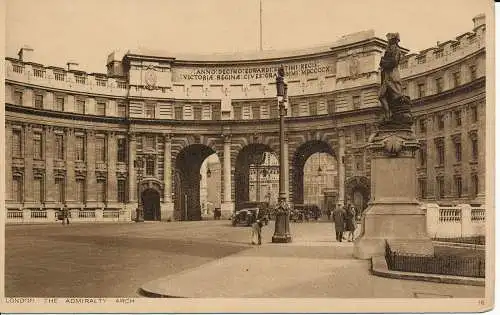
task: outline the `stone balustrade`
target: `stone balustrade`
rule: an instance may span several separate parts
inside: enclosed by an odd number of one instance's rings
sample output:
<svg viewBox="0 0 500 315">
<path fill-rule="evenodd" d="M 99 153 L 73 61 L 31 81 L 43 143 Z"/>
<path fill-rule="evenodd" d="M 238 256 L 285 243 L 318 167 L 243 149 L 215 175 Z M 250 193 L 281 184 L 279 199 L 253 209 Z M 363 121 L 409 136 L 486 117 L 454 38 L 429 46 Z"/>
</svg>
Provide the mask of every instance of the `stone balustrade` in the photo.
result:
<svg viewBox="0 0 500 315">
<path fill-rule="evenodd" d="M 69 216 L 70 222 L 80 223 L 81 222 L 127 222 L 132 220 L 128 210 L 119 208 L 101 208 L 91 209 L 69 208 Z M 8 208 L 6 212 L 6 223 L 11 224 L 47 223 L 62 223 L 58 219 L 61 210 L 57 208 Z"/>
<path fill-rule="evenodd" d="M 468 204 L 462 204 L 451 207 L 441 207 L 436 204 L 427 204 L 425 205 L 427 220 L 427 227 L 428 235 L 433 238 L 451 238 L 460 237 L 483 236 L 485 235 L 485 207 L 473 207 Z"/>
</svg>

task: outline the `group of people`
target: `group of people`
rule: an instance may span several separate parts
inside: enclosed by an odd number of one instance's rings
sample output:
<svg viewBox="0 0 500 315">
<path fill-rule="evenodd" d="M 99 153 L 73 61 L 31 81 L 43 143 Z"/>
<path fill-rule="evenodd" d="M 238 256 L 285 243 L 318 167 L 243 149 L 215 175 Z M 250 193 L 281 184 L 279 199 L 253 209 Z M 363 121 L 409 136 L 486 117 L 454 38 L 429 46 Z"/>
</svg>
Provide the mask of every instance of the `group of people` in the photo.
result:
<svg viewBox="0 0 500 315">
<path fill-rule="evenodd" d="M 354 232 L 356 228 L 356 212 L 355 207 L 350 204 L 345 205 L 347 206 L 342 207 L 338 207 L 332 212 L 335 229 L 336 235 L 336 239 L 338 242 L 342 242 L 343 238 L 350 242 L 354 241 Z M 347 238 L 344 237 L 344 232 L 347 232 Z"/>
</svg>

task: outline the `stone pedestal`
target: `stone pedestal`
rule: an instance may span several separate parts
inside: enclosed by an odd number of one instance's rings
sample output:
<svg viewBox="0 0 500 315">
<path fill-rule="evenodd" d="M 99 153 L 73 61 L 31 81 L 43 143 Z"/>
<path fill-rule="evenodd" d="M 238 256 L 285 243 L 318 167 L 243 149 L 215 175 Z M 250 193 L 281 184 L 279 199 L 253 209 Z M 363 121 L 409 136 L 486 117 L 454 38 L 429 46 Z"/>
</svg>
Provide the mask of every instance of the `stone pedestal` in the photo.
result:
<svg viewBox="0 0 500 315">
<path fill-rule="evenodd" d="M 235 208 L 233 202 L 224 202 L 222 203 L 221 204 L 221 219 L 228 219 L 233 213 Z"/>
<path fill-rule="evenodd" d="M 376 256 L 384 256 L 386 241 L 393 251 L 424 255 L 432 255 L 434 251 L 431 240 L 427 235 L 426 219 L 425 212 L 419 206 L 416 196 L 416 168 L 415 153 L 420 148 L 411 129 L 388 129 L 378 131 L 370 137 L 368 148 L 372 156 L 371 165 L 371 192 L 372 198 L 368 208 L 363 216 L 362 235 L 355 241 L 354 254 L 357 258 L 366 259 Z"/>
<path fill-rule="evenodd" d="M 160 212 L 161 221 L 174 221 L 174 203 L 172 202 L 163 202 L 165 203 L 161 203 L 161 210 L 160 208 L 161 214 Z"/>
<path fill-rule="evenodd" d="M 287 213 L 279 213 L 276 215 L 275 226 L 275 230 L 274 234 L 272 238 L 272 243 L 290 243 L 292 240 L 290 232 L 289 223 L 289 214 Z"/>
</svg>

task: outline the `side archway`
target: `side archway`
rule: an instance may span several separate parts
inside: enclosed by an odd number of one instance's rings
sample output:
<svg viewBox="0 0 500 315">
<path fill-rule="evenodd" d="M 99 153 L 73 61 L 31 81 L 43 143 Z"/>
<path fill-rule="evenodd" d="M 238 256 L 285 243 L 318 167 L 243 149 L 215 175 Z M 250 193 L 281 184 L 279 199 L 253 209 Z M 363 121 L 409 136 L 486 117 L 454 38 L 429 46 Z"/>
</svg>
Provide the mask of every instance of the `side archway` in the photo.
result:
<svg viewBox="0 0 500 315">
<path fill-rule="evenodd" d="M 363 212 L 367 208 L 370 197 L 370 181 L 367 177 L 363 176 L 355 176 L 346 180 L 345 191 L 347 199 L 346 202 L 354 205 L 358 214 Z"/>
</svg>

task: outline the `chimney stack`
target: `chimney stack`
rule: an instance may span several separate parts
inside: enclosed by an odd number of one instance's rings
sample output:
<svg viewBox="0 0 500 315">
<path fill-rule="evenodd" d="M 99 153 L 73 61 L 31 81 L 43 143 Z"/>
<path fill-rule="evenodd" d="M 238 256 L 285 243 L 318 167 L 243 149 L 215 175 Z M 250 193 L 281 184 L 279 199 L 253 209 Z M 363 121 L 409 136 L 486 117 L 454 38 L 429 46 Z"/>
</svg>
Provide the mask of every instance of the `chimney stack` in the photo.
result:
<svg viewBox="0 0 500 315">
<path fill-rule="evenodd" d="M 24 62 L 33 62 L 34 49 L 28 46 L 23 46 L 19 51 L 18 53 L 19 59 L 20 60 Z"/>
<path fill-rule="evenodd" d="M 485 25 L 486 23 L 486 21 L 485 14 L 479 14 L 472 19 L 474 24 L 474 28 L 476 28 L 482 25 Z"/>
<path fill-rule="evenodd" d="M 78 67 L 79 64 L 73 61 L 68 61 L 67 64 L 67 70 L 70 71 L 79 70 Z"/>
</svg>

